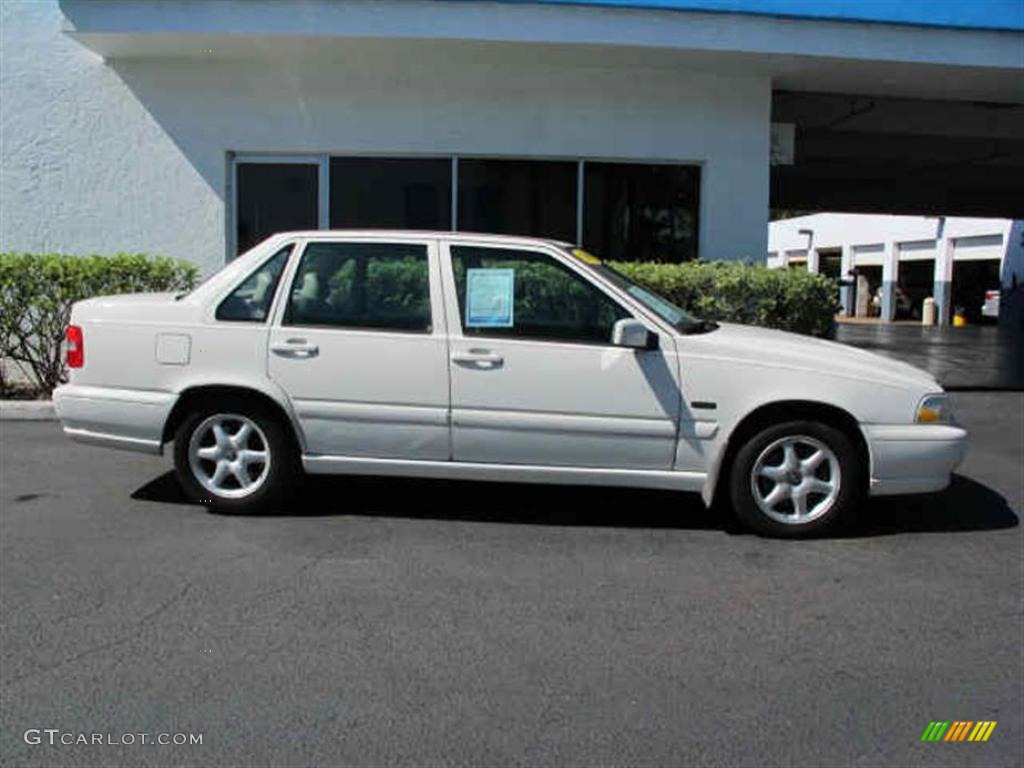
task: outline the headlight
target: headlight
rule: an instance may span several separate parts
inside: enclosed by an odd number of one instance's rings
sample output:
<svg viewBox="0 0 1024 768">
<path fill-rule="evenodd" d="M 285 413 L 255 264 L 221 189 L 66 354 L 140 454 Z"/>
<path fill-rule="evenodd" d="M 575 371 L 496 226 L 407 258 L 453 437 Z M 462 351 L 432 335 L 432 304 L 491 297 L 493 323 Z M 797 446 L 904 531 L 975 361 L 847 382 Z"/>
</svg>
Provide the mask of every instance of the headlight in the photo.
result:
<svg viewBox="0 0 1024 768">
<path fill-rule="evenodd" d="M 936 394 L 924 397 L 918 406 L 915 417 L 916 423 L 933 424 L 947 424 L 952 423 L 953 419 L 952 407 L 947 394 Z"/>
</svg>

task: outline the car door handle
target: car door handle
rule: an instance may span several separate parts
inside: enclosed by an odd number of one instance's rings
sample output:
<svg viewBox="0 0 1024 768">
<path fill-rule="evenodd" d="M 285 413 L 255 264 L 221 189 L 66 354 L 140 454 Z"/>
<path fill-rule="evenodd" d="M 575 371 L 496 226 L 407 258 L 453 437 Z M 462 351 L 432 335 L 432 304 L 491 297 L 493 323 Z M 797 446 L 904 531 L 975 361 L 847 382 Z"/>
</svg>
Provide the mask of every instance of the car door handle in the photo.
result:
<svg viewBox="0 0 1024 768">
<path fill-rule="evenodd" d="M 309 358 L 317 356 L 319 350 L 317 345 L 300 338 L 292 338 L 281 342 L 271 342 L 270 347 L 271 351 L 281 356 L 301 358 Z"/>
<path fill-rule="evenodd" d="M 469 365 L 483 365 L 491 367 L 497 367 L 503 364 L 504 360 L 502 356 L 484 349 L 471 349 L 465 352 L 456 352 L 451 355 L 451 359 L 454 363 Z"/>
</svg>

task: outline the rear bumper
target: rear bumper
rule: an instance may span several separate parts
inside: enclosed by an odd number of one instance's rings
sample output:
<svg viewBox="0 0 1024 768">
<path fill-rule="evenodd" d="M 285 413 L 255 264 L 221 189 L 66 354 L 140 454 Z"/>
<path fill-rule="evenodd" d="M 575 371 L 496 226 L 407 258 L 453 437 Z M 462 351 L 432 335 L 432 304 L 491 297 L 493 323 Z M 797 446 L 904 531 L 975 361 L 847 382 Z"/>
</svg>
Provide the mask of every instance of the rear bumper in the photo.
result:
<svg viewBox="0 0 1024 768">
<path fill-rule="evenodd" d="M 56 412 L 68 437 L 78 442 L 159 455 L 162 451 L 162 431 L 177 396 L 166 392 L 71 385 L 56 388 L 53 397 Z"/>
<path fill-rule="evenodd" d="M 931 492 L 941 490 L 949 485 L 951 473 L 962 461 L 967 451 L 967 432 L 959 427 L 947 425 L 865 425 L 863 429 L 871 457 L 871 479 L 870 494 L 875 495 L 889 495 Z"/>
</svg>

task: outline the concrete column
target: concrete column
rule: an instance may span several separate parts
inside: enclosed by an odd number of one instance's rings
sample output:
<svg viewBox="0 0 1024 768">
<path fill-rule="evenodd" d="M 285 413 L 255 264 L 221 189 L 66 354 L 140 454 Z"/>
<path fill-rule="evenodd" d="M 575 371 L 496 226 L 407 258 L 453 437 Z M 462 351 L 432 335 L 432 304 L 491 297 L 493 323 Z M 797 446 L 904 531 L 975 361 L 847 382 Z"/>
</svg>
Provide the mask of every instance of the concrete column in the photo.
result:
<svg viewBox="0 0 1024 768">
<path fill-rule="evenodd" d="M 881 321 L 890 322 L 895 319 L 896 311 L 896 285 L 898 278 L 898 246 L 896 242 L 891 241 L 886 244 L 883 262 Z"/>
<path fill-rule="evenodd" d="M 809 247 L 807 255 L 807 268 L 809 272 L 818 273 L 820 266 L 820 257 L 817 249 Z"/>
<path fill-rule="evenodd" d="M 841 258 L 840 276 L 843 281 L 849 281 L 852 283 L 853 279 L 848 273 L 853 267 L 853 256 L 852 247 L 848 244 L 842 245 Z M 844 317 L 848 317 L 852 316 L 854 312 L 853 299 L 853 284 L 840 287 L 840 297 L 841 311 Z"/>
<path fill-rule="evenodd" d="M 856 277 L 855 317 L 868 317 L 871 298 L 868 278 L 862 274 Z"/>
<path fill-rule="evenodd" d="M 941 326 L 949 325 L 951 321 L 952 309 L 952 285 L 951 287 L 954 255 L 954 238 L 943 237 L 937 241 L 933 293 L 936 304 L 937 324 Z"/>
</svg>

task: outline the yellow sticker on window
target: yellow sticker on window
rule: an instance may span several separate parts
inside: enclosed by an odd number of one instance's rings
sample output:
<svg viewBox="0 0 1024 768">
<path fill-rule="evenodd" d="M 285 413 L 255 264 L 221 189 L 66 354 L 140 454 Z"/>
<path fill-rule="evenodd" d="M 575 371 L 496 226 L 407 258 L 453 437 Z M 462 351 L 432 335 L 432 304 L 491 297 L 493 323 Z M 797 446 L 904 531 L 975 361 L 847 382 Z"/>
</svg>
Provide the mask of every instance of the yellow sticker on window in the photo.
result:
<svg viewBox="0 0 1024 768">
<path fill-rule="evenodd" d="M 592 265 L 599 265 L 601 262 L 599 258 L 581 249 L 574 249 L 572 252 L 574 256 L 585 263 Z"/>
</svg>

